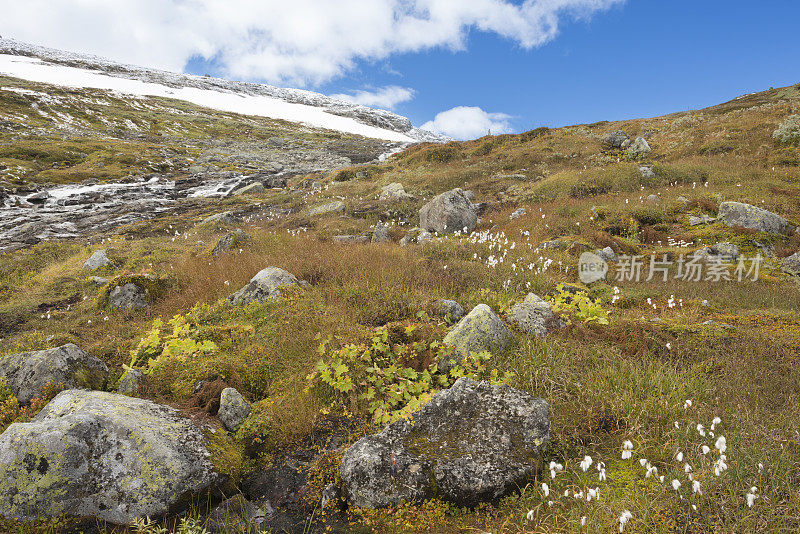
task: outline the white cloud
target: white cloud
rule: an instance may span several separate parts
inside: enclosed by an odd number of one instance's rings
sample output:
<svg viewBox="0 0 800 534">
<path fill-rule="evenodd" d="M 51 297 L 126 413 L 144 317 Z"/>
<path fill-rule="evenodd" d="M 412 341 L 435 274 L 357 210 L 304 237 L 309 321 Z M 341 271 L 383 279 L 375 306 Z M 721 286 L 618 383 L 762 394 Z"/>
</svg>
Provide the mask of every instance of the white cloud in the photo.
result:
<svg viewBox="0 0 800 534">
<path fill-rule="evenodd" d="M 415 94 L 414 89 L 392 85 L 379 88 L 373 91 L 361 90 L 356 91 L 351 94 L 338 94 L 330 95 L 334 98 L 370 107 L 382 108 L 392 110 L 398 104 L 412 100 Z"/>
<path fill-rule="evenodd" d="M 541 45 L 556 37 L 561 19 L 585 17 L 626 0 L 491 0 L 257 0 L 0 0 L 0 35 L 34 43 L 79 52 L 92 53 L 131 63 L 180 71 L 192 56 L 198 55 L 217 61 L 226 76 L 298 85 L 315 85 L 342 75 L 353 68 L 359 60 L 381 60 L 398 53 L 418 52 L 437 47 L 465 50 L 467 33 L 474 30 L 500 35 L 526 49 Z"/>
<path fill-rule="evenodd" d="M 468 140 L 478 138 L 486 135 L 490 132 L 492 134 L 511 133 L 513 129 L 510 123 L 511 116 L 503 113 L 487 113 L 479 107 L 472 107 L 460 106 L 437 114 L 434 119 L 423 124 L 420 128 L 445 135 L 460 140 Z"/>
</svg>

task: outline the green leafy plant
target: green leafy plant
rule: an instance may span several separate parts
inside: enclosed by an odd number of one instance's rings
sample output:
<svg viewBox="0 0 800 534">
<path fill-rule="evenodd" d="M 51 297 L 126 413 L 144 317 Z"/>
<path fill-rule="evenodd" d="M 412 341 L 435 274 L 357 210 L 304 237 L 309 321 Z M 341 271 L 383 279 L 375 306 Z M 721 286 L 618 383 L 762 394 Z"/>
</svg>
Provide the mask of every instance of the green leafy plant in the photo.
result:
<svg viewBox="0 0 800 534">
<path fill-rule="evenodd" d="M 583 323 L 609 324 L 608 316 L 608 312 L 602 308 L 602 305 L 599 299 L 592 299 L 587 293 L 583 292 L 571 293 L 565 289 L 563 285 L 559 284 L 557 288 L 558 294 L 550 298 L 553 310 L 557 313 L 564 314 L 577 321 Z"/>
<path fill-rule="evenodd" d="M 495 370 L 487 374 L 486 364 L 492 355 L 486 352 L 473 353 L 446 373 L 439 368 L 439 362 L 451 359 L 453 355 L 452 348 L 435 341 L 409 341 L 392 343 L 387 327 L 379 327 L 368 344 L 349 344 L 334 350 L 329 348 L 330 339 L 323 341 L 319 348 L 320 358 L 315 370 L 307 378 L 311 387 L 319 388 L 329 397 L 333 408 L 366 410 L 377 424 L 386 424 L 408 416 L 422 406 L 437 392 L 452 385 L 459 377 L 466 376 L 479 380 L 487 378 L 498 384 L 513 377 L 512 373 L 500 374 Z M 405 337 L 410 338 L 414 334 L 415 326 L 410 325 L 405 328 Z"/>
</svg>

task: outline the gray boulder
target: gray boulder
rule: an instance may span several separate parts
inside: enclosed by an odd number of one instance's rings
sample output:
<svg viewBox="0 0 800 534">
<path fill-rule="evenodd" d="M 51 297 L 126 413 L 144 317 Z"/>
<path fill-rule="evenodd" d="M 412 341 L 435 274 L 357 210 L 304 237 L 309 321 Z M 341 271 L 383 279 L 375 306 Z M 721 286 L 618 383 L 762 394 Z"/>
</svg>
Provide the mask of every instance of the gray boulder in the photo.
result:
<svg viewBox="0 0 800 534">
<path fill-rule="evenodd" d="M 412 200 L 415 198 L 406 192 L 403 185 L 400 183 L 395 182 L 383 187 L 378 200 L 385 201 L 399 201 Z"/>
<path fill-rule="evenodd" d="M 567 247 L 567 243 L 559 239 L 554 239 L 552 240 L 546 241 L 539 244 L 536 248 L 547 249 L 562 249 Z"/>
<path fill-rule="evenodd" d="M 322 215 L 330 213 L 344 213 L 345 209 L 345 204 L 341 201 L 335 201 L 319 206 L 314 207 L 309 210 L 309 216 L 315 216 Z"/>
<path fill-rule="evenodd" d="M 231 194 L 234 196 L 265 193 L 266 189 L 263 183 L 259 182 L 255 182 L 235 190 Z"/>
<path fill-rule="evenodd" d="M 435 301 L 433 304 L 434 313 L 444 318 L 449 322 L 453 323 L 460 320 L 463 316 L 465 312 L 462 306 L 457 301 L 441 299 Z"/>
<path fill-rule="evenodd" d="M 27 404 L 34 398 L 40 395 L 44 387 L 48 384 L 55 385 L 60 384 L 67 388 L 98 388 L 103 386 L 108 376 L 109 371 L 105 363 L 83 351 L 74 344 L 70 343 L 59 347 L 37 351 L 0 356 L 0 376 L 4 377 L 8 386 L 21 404 Z"/>
<path fill-rule="evenodd" d="M 695 255 L 703 259 L 710 260 L 714 260 L 718 259 L 723 261 L 732 262 L 737 260 L 739 256 L 739 248 L 737 245 L 726 242 L 722 242 L 696 251 Z"/>
<path fill-rule="evenodd" d="M 471 233 L 477 225 L 478 215 L 475 207 L 460 187 L 434 197 L 420 209 L 420 227 L 428 231 L 444 234 L 459 232 Z"/>
<path fill-rule="evenodd" d="M 610 246 L 608 246 L 602 249 L 595 250 L 594 253 L 605 261 L 608 262 L 616 263 L 618 260 L 617 254 L 614 251 Z"/>
<path fill-rule="evenodd" d="M 110 265 L 110 261 L 106 254 L 106 250 L 97 250 L 83 263 L 83 269 L 94 270 Z"/>
<path fill-rule="evenodd" d="M 204 219 L 200 224 L 203 225 L 231 224 L 235 224 L 237 221 L 237 217 L 230 211 L 225 211 L 210 216 Z"/>
<path fill-rule="evenodd" d="M 521 331 L 533 334 L 537 336 L 543 336 L 550 330 L 563 328 L 567 323 L 553 312 L 550 304 L 533 293 L 529 293 L 523 301 L 513 306 L 510 311 L 508 317 L 509 322 L 516 328 Z"/>
<path fill-rule="evenodd" d="M 627 141 L 629 141 L 629 137 L 622 129 L 617 131 L 608 133 L 603 136 L 601 141 L 604 146 L 608 148 L 623 148 L 623 144 Z"/>
<path fill-rule="evenodd" d="M 372 235 L 371 241 L 374 243 L 386 243 L 390 241 L 389 227 L 379 222 L 375 226 Z"/>
<path fill-rule="evenodd" d="M 800 275 L 800 252 L 797 252 L 792 255 L 785 258 L 781 261 L 781 267 L 785 272 L 796 275 Z"/>
<path fill-rule="evenodd" d="M 280 298 L 282 289 L 301 283 L 295 276 L 281 268 L 273 267 L 267 267 L 255 275 L 248 284 L 238 291 L 232 294 L 228 298 L 228 302 L 234 305 L 243 305 L 252 302 L 265 302 L 269 300 Z"/>
<path fill-rule="evenodd" d="M 230 232 L 221 237 L 212 251 L 213 256 L 218 256 L 233 249 L 239 248 L 252 241 L 250 235 L 239 229 L 237 229 L 232 232 Z"/>
<path fill-rule="evenodd" d="M 639 136 L 628 146 L 627 151 L 628 156 L 634 159 L 638 159 L 643 158 L 650 154 L 651 148 L 647 142 L 643 137 Z"/>
<path fill-rule="evenodd" d="M 415 243 L 422 244 L 429 241 L 433 238 L 432 234 L 426 230 L 418 228 L 413 228 L 408 231 L 408 233 L 400 240 L 399 245 L 404 246 Z"/>
<path fill-rule="evenodd" d="M 639 166 L 638 170 L 642 178 L 647 179 L 653 178 L 655 177 L 655 173 L 652 168 L 652 166 L 648 166 L 644 165 L 643 166 Z"/>
<path fill-rule="evenodd" d="M 382 432 L 361 439 L 345 452 L 339 471 L 345 496 L 356 507 L 375 508 L 438 497 L 462 506 L 472 506 L 482 502 L 493 502 L 525 485 L 541 467 L 541 454 L 549 436 L 549 407 L 545 401 L 505 385 L 496 386 L 462 377 L 452 387 L 437 394 L 408 420 L 404 419 L 388 425 Z"/>
<path fill-rule="evenodd" d="M 776 214 L 756 206 L 738 202 L 727 201 L 720 204 L 718 212 L 718 219 L 725 225 L 731 227 L 735 226 L 742 227 L 758 231 L 777 234 L 784 234 L 788 233 L 790 226 L 787 220 Z"/>
<path fill-rule="evenodd" d="M 138 369 L 127 369 L 120 379 L 117 388 L 117 392 L 121 394 L 130 395 L 135 394 L 141 388 L 144 378 L 144 373 Z"/>
<path fill-rule="evenodd" d="M 228 387 L 221 392 L 220 405 L 217 415 L 218 419 L 222 422 L 226 429 L 230 431 L 235 431 L 251 412 L 251 406 L 241 394 L 236 389 Z"/>
<path fill-rule="evenodd" d="M 111 308 L 116 310 L 131 311 L 142 309 L 148 306 L 150 298 L 148 289 L 131 282 L 113 287 L 108 296 L 108 301 Z"/>
<path fill-rule="evenodd" d="M 510 216 L 510 220 L 514 220 L 526 214 L 528 209 L 524 208 L 519 208 L 513 212 Z"/>
<path fill-rule="evenodd" d="M 69 390 L 59 393 L 30 423 L 12 423 L 0 437 L 0 515 L 10 518 L 27 519 L 62 516 L 88 517 L 120 525 L 129 525 L 134 519 L 159 516 L 176 506 L 187 502 L 193 493 L 208 488 L 219 479 L 210 461 L 204 437 L 198 428 L 172 408 L 141 399 L 109 393 Z"/>
<path fill-rule="evenodd" d="M 488 351 L 493 353 L 502 351 L 512 339 L 513 334 L 498 316 L 485 304 L 479 304 L 457 323 L 445 337 L 443 343 L 454 347 L 454 357 L 461 359 L 474 352 Z M 451 359 L 439 363 L 439 368 L 447 372 L 460 362 L 459 360 Z"/>
</svg>

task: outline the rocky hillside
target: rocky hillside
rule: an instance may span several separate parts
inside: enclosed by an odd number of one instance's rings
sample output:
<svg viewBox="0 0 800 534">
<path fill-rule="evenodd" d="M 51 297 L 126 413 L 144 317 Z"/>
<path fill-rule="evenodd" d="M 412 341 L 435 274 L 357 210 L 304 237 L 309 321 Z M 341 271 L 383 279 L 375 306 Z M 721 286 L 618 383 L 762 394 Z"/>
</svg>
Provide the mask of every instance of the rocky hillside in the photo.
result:
<svg viewBox="0 0 800 534">
<path fill-rule="evenodd" d="M 800 391 L 800 85 L 747 95 L 710 108 L 653 118 L 536 130 L 463 142 L 416 144 L 382 159 L 399 144 L 197 107 L 184 101 L 63 88 L 5 77 L 1 81 L 0 163 L 5 181 L 0 267 L 0 528 L 30 532 L 366 532 L 753 532 L 799 529 Z"/>
</svg>

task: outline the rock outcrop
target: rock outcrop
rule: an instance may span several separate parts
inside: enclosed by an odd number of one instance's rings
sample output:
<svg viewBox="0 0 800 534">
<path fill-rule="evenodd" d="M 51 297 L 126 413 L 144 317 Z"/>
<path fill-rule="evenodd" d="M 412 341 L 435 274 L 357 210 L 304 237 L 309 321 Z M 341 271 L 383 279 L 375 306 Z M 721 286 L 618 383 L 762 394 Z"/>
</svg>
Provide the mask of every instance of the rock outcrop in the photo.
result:
<svg viewBox="0 0 800 534">
<path fill-rule="evenodd" d="M 0 437 L 0 515 L 10 518 L 28 519 L 63 516 L 87 517 L 127 526 L 135 519 L 148 516 L 157 517 L 182 504 L 193 494 L 209 487 L 219 479 L 210 461 L 204 437 L 198 428 L 172 408 L 141 399 L 111 393 L 69 390 L 59 393 L 30 423 L 13 423 Z"/>
<path fill-rule="evenodd" d="M 426 405 L 407 420 L 401 420 L 391 424 L 378 434 L 362 438 L 343 455 L 340 472 L 345 497 L 356 507 L 374 508 L 438 497 L 465 506 L 494 501 L 524 485 L 536 471 L 549 433 L 549 407 L 545 401 L 508 386 L 496 386 L 462 377 L 449 389 L 437 393 Z"/>
<path fill-rule="evenodd" d="M 462 189 L 457 188 L 436 196 L 419 210 L 420 218 L 420 227 L 428 231 L 443 234 L 462 232 L 468 234 L 472 232 L 477 224 L 478 218 L 477 210 L 465 193 Z"/>
<path fill-rule="evenodd" d="M 89 389 L 103 387 L 108 377 L 109 370 L 104 362 L 82 350 L 74 344 L 70 343 L 56 348 L 8 355 L 0 357 L 0 376 L 4 377 L 8 386 L 21 404 L 27 404 L 34 398 L 40 395 L 44 387 L 48 384 L 55 386 L 59 384 L 67 388 L 85 388 Z"/>
</svg>

